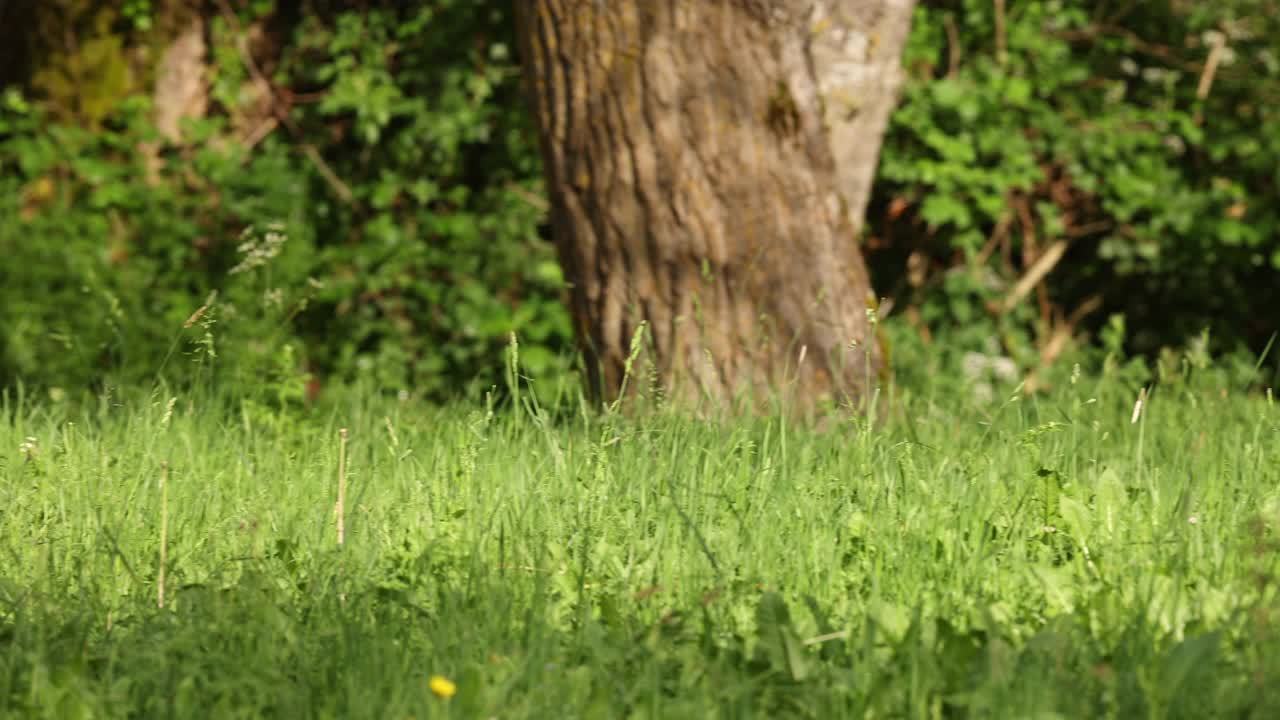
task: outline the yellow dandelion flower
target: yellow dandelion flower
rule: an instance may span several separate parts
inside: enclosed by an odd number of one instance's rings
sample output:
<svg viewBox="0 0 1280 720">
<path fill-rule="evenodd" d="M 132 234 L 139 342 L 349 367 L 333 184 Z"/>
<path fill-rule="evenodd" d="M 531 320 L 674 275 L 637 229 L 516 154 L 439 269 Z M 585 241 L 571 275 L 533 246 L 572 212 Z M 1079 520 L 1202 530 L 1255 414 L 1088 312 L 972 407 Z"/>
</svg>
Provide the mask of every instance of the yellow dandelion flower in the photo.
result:
<svg viewBox="0 0 1280 720">
<path fill-rule="evenodd" d="M 429 680 L 429 686 L 431 691 L 437 696 L 443 699 L 448 699 L 455 695 L 457 690 L 456 684 L 445 677 L 438 675 L 434 675 Z"/>
</svg>

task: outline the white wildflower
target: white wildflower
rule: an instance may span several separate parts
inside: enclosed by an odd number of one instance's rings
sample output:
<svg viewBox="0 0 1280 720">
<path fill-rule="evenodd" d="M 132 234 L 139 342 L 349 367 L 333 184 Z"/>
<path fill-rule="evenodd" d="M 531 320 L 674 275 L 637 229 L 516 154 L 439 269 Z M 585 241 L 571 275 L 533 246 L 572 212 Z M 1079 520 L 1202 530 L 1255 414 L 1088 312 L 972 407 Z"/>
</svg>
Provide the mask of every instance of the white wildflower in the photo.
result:
<svg viewBox="0 0 1280 720">
<path fill-rule="evenodd" d="M 282 288 L 266 289 L 263 295 L 263 306 L 270 308 L 283 308 L 284 304 L 284 292 Z"/>
<path fill-rule="evenodd" d="M 241 236 L 241 243 L 237 249 L 243 257 L 239 263 L 229 271 L 230 275 L 250 271 L 265 265 L 271 260 L 278 256 L 284 244 L 288 239 L 283 223 L 273 222 L 267 225 L 264 232 L 259 237 L 253 226 L 246 227 Z"/>
<path fill-rule="evenodd" d="M 975 352 L 966 352 L 962 359 L 962 369 L 965 376 L 970 379 L 976 379 L 982 376 L 988 367 L 988 359 L 985 355 Z"/>
<path fill-rule="evenodd" d="M 1018 375 L 1018 371 L 1017 366 L 1013 359 L 1003 356 L 996 356 L 989 359 L 989 366 L 997 380 L 1004 382 L 1010 382 L 1016 379 Z"/>
</svg>

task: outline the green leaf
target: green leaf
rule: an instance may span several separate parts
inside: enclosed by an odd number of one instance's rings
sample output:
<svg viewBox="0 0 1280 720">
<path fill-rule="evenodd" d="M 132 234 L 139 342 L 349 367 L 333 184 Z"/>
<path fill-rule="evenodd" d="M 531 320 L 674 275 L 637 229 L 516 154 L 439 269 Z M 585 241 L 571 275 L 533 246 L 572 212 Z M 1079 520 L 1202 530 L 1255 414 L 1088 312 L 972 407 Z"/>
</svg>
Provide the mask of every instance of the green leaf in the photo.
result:
<svg viewBox="0 0 1280 720">
<path fill-rule="evenodd" d="M 809 673 L 808 660 L 803 646 L 792 627 L 788 608 L 780 594 L 768 591 L 761 598 L 756 613 L 759 647 L 773 669 L 783 673 L 793 681 L 802 681 Z"/>
<path fill-rule="evenodd" d="M 1175 702 L 1188 680 L 1195 674 L 1208 672 L 1217 653 L 1222 634 L 1220 630 L 1186 639 L 1170 650 L 1166 655 L 1160 671 L 1160 689 L 1167 702 L 1171 704 Z"/>
<path fill-rule="evenodd" d="M 1083 503 L 1063 493 L 1059 498 L 1059 511 L 1065 523 L 1077 541 L 1083 543 L 1089 540 L 1091 530 L 1091 520 L 1089 508 Z"/>
<path fill-rule="evenodd" d="M 968 206 L 956 198 L 948 195 L 936 194 L 926 198 L 921 208 L 921 217 L 932 226 L 936 227 L 951 224 L 959 228 L 968 228 L 972 222 L 972 217 Z"/>
</svg>

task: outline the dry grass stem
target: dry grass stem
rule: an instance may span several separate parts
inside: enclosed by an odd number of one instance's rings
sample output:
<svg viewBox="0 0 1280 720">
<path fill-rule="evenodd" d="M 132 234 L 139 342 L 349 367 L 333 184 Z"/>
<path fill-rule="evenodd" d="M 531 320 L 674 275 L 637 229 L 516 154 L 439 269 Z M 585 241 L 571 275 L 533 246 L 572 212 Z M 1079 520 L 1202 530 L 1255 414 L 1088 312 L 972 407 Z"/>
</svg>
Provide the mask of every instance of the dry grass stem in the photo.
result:
<svg viewBox="0 0 1280 720">
<path fill-rule="evenodd" d="M 161 498 L 160 521 L 160 534 L 159 565 L 157 579 L 157 603 L 159 608 L 163 609 L 165 605 L 165 588 L 167 553 L 167 484 L 168 466 L 167 462 L 162 462 L 159 482 Z"/>
<path fill-rule="evenodd" d="M 341 428 L 339 432 L 340 438 L 338 472 L 338 494 L 336 507 L 337 525 L 337 542 L 340 547 L 345 543 L 345 522 L 344 518 L 346 487 L 346 448 L 348 436 L 348 428 Z"/>
</svg>

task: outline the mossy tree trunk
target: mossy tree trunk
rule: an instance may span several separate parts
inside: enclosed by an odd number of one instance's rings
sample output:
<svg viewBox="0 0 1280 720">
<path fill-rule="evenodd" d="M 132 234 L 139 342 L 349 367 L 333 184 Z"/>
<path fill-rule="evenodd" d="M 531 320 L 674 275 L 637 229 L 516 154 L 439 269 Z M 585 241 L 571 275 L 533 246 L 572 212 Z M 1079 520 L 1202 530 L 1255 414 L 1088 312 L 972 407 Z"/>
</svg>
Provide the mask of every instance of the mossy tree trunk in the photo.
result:
<svg viewBox="0 0 1280 720">
<path fill-rule="evenodd" d="M 647 327 L 647 347 L 662 383 L 677 395 L 730 400 L 742 391 L 778 393 L 807 407 L 824 397 L 843 402 L 867 396 L 882 360 L 868 308 L 875 301 L 858 244 L 858 231 L 887 116 L 897 90 L 898 63 L 910 18 L 911 0 L 530 0 L 518 3 L 523 57 L 542 147 L 556 244 L 571 290 L 572 311 L 593 388 L 607 399 L 620 391 L 632 336 L 643 322 Z"/>
</svg>

